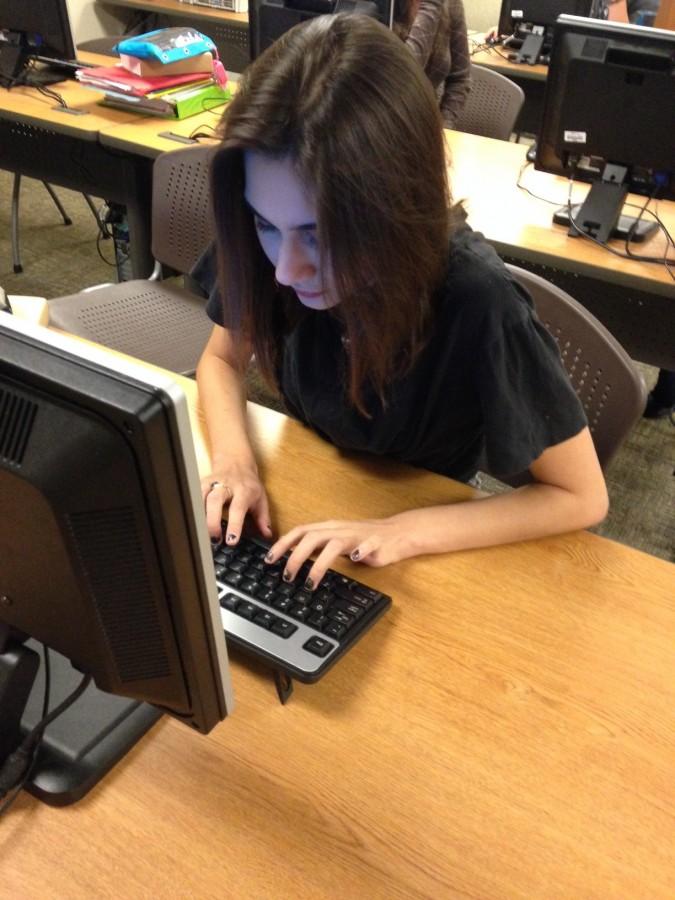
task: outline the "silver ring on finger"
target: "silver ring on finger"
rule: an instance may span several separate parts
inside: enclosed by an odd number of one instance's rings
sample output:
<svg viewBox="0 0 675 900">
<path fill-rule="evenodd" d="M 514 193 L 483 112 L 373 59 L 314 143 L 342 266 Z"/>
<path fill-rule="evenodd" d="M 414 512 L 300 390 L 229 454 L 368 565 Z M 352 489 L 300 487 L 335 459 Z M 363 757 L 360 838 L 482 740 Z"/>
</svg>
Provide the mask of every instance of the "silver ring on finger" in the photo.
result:
<svg viewBox="0 0 675 900">
<path fill-rule="evenodd" d="M 222 487 L 226 491 L 228 496 L 232 496 L 232 490 L 228 485 L 223 482 L 217 480 L 210 483 L 209 488 L 209 492 L 213 491 L 216 487 Z"/>
</svg>

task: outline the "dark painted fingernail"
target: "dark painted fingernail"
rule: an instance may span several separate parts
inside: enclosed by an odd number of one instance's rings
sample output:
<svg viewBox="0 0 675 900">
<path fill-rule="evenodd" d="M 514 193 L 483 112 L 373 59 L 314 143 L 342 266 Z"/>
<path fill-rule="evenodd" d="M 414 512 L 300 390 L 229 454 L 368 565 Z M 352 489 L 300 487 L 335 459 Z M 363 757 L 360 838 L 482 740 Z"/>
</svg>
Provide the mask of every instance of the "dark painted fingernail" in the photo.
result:
<svg viewBox="0 0 675 900">
<path fill-rule="evenodd" d="M 274 558 L 274 554 L 270 551 L 264 557 L 265 561 L 269 563 L 273 562 Z"/>
<path fill-rule="evenodd" d="M 357 547 L 357 549 L 353 550 L 350 555 L 350 559 L 353 561 L 358 561 L 360 558 L 360 551 Z"/>
<path fill-rule="evenodd" d="M 282 577 L 284 582 L 291 582 L 293 577 L 289 571 L 285 570 L 283 573 Z"/>
<path fill-rule="evenodd" d="M 229 533 L 226 539 L 229 544 L 236 542 L 237 538 L 237 535 L 233 533 Z"/>
<path fill-rule="evenodd" d="M 304 586 L 306 590 L 311 591 L 314 589 L 314 582 L 311 577 L 307 577 Z"/>
</svg>

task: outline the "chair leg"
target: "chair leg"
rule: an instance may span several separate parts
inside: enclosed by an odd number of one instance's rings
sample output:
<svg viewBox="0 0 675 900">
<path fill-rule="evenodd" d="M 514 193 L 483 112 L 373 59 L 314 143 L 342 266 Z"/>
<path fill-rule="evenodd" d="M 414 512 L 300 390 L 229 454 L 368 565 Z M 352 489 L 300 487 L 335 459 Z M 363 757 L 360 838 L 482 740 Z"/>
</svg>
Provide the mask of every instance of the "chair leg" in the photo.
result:
<svg viewBox="0 0 675 900">
<path fill-rule="evenodd" d="M 18 274 L 23 271 L 20 258 L 19 239 L 18 223 L 19 221 L 19 200 L 21 177 L 20 173 L 15 173 L 13 183 L 11 207 L 11 238 L 13 265 L 13 271 Z"/>
<path fill-rule="evenodd" d="M 62 217 L 64 225 L 68 226 L 72 224 L 72 221 L 66 212 L 61 202 L 51 186 L 47 181 L 43 181 L 44 186 L 48 192 Z"/>
<path fill-rule="evenodd" d="M 91 211 L 95 219 L 102 239 L 106 239 L 110 236 L 104 224 L 101 219 L 98 211 L 90 196 L 86 192 L 83 196 Z"/>
</svg>

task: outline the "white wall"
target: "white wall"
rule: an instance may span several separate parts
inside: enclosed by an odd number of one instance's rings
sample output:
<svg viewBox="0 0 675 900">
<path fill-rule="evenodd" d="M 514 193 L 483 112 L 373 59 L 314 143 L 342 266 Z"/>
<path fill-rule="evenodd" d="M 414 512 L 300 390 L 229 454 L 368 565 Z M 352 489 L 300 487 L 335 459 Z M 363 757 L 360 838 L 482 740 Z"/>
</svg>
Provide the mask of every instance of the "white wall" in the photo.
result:
<svg viewBox="0 0 675 900">
<path fill-rule="evenodd" d="M 76 44 L 86 40 L 109 35 L 115 35 L 121 33 L 121 20 L 108 12 L 109 7 L 105 8 L 91 0 L 67 0 L 68 11 L 74 38 Z"/>
<path fill-rule="evenodd" d="M 99 37 L 121 33 L 124 11 L 121 7 L 120 17 L 116 17 L 109 11 L 112 7 L 104 7 L 93 0 L 67 0 L 70 18 L 76 43 Z M 501 0 L 464 0 L 468 28 L 483 32 L 498 23 Z"/>
<path fill-rule="evenodd" d="M 486 31 L 491 27 L 497 25 L 501 6 L 500 0 L 464 0 L 464 7 L 467 21 L 467 25 L 469 29 L 480 31 Z"/>
</svg>

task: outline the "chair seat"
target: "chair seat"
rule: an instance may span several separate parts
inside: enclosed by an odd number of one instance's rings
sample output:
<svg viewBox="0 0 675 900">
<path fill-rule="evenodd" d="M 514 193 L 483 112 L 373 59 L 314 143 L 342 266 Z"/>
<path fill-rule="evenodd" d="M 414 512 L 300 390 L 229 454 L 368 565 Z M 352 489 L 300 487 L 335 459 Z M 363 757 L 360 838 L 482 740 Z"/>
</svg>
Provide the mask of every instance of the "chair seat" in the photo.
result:
<svg viewBox="0 0 675 900">
<path fill-rule="evenodd" d="M 179 286 L 160 281 L 136 280 L 116 284 L 49 300 L 49 321 L 51 325 L 99 343 L 118 351 L 181 374 L 192 375 L 212 329 L 212 324 L 205 312 L 205 300 Z"/>
</svg>

